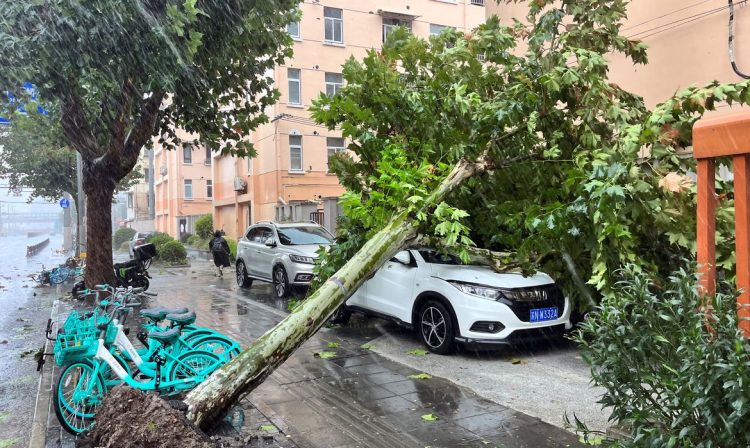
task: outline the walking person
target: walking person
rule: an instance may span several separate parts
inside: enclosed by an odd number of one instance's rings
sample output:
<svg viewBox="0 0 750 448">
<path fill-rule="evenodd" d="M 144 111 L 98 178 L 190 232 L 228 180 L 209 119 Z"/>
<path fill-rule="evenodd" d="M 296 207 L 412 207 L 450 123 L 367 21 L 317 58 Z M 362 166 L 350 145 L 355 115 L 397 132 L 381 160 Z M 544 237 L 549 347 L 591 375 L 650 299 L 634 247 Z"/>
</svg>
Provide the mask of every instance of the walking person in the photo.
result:
<svg viewBox="0 0 750 448">
<path fill-rule="evenodd" d="M 230 267 L 230 251 L 228 243 L 222 236 L 222 232 L 218 230 L 214 232 L 214 236 L 209 245 L 209 249 L 212 253 L 214 262 L 217 268 L 219 277 L 223 277 L 223 267 Z"/>
</svg>

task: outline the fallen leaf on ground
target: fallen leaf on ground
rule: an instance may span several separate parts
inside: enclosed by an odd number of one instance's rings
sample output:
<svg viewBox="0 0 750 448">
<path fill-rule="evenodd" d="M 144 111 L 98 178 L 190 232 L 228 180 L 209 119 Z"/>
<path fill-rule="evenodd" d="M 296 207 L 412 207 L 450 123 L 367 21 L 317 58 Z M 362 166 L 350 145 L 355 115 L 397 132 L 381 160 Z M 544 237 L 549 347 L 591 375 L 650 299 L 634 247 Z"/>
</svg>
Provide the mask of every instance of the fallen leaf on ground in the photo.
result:
<svg viewBox="0 0 750 448">
<path fill-rule="evenodd" d="M 430 413 L 431 414 L 426 414 L 421 416 L 422 419 L 428 421 L 436 421 L 440 418 L 439 417 L 435 415 Z"/>
<path fill-rule="evenodd" d="M 261 425 L 259 428 L 260 430 L 268 432 L 272 432 L 277 430 L 277 428 L 273 425 L 269 424 L 267 425 Z"/>
<path fill-rule="evenodd" d="M 323 359 L 329 359 L 334 357 L 338 354 L 337 353 L 333 351 L 320 351 L 322 352 L 318 352 L 314 353 L 314 356 Z"/>
<path fill-rule="evenodd" d="M 372 347 L 372 345 L 368 343 L 362 345 L 359 347 L 363 350 L 370 350 Z"/>
<path fill-rule="evenodd" d="M 513 358 L 509 361 L 513 364 L 516 365 L 523 365 L 528 364 L 528 361 L 524 359 L 520 358 Z"/>
<path fill-rule="evenodd" d="M 337 348 L 339 347 L 339 343 L 337 342 L 329 342 L 327 345 L 328 348 Z"/>
<path fill-rule="evenodd" d="M 423 349 L 422 349 L 416 348 L 418 349 L 414 349 L 406 353 L 408 354 L 416 356 L 426 356 L 429 352 Z"/>
<path fill-rule="evenodd" d="M 432 377 L 430 374 L 426 373 L 421 373 L 417 374 L 409 375 L 409 378 L 414 379 L 431 379 Z"/>
</svg>

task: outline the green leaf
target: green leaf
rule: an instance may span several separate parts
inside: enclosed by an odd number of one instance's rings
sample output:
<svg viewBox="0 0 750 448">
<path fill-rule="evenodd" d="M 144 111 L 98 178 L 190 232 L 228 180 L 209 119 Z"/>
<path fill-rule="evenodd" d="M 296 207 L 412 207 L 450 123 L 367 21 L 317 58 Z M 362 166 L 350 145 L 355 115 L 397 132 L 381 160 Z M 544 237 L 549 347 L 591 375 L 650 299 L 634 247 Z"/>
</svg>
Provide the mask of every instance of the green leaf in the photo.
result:
<svg viewBox="0 0 750 448">
<path fill-rule="evenodd" d="M 409 375 L 409 378 L 414 379 L 421 379 L 419 380 L 426 379 L 430 379 L 433 377 L 429 374 L 425 373 L 421 373 L 417 374 Z"/>
<path fill-rule="evenodd" d="M 362 345 L 361 344 L 360 349 L 365 350 L 370 350 L 372 349 L 372 345 L 368 343 L 366 343 Z"/>
<path fill-rule="evenodd" d="M 274 432 L 278 431 L 278 430 L 275 425 L 269 424 L 265 424 L 267 425 L 261 425 L 259 428 L 259 430 L 267 432 Z"/>
<path fill-rule="evenodd" d="M 426 421 L 435 421 L 439 420 L 439 418 L 438 416 L 431 413 L 430 414 L 426 414 L 421 416 L 422 419 Z"/>
<path fill-rule="evenodd" d="M 328 359 L 333 358 L 337 356 L 337 353 L 334 351 L 320 351 L 322 352 L 318 352 L 314 353 L 314 356 L 318 358 L 324 359 Z"/>
<path fill-rule="evenodd" d="M 329 342 L 327 345 L 328 348 L 337 348 L 339 347 L 339 343 L 337 342 Z"/>
<path fill-rule="evenodd" d="M 406 353 L 408 354 L 416 356 L 425 356 L 429 354 L 429 352 L 425 350 L 420 348 L 416 348 Z"/>
</svg>

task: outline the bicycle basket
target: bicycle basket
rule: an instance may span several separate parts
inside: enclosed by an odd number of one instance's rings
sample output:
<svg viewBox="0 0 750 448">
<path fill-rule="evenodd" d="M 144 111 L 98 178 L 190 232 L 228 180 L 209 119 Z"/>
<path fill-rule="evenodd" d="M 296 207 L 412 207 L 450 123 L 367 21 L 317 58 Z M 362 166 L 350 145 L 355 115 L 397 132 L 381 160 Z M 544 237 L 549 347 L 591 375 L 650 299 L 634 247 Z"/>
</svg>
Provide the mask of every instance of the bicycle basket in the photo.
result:
<svg viewBox="0 0 750 448">
<path fill-rule="evenodd" d="M 79 329 L 78 331 L 71 333 L 62 332 L 58 333 L 53 350 L 56 363 L 60 366 L 72 361 L 91 358 L 95 355 L 98 347 L 98 329 L 89 327 L 89 330 Z"/>
</svg>

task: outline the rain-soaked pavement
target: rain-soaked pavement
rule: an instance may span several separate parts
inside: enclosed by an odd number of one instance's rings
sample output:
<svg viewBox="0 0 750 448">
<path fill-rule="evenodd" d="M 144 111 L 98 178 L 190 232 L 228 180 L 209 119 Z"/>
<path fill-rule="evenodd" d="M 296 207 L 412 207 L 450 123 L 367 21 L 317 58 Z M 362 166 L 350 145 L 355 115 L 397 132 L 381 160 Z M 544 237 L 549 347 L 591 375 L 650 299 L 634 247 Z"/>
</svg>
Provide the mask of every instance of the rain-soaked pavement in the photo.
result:
<svg viewBox="0 0 750 448">
<path fill-rule="evenodd" d="M 29 426 L 33 416 L 39 380 L 34 355 L 44 344 L 44 328 L 49 317 L 52 303 L 60 295 L 57 287 L 35 288 L 36 284 L 28 276 L 41 270 L 43 263 L 48 269 L 65 261 L 64 255 L 53 255 L 53 249 L 62 246 L 62 236 L 50 236 L 50 244 L 36 256 L 26 258 L 26 244 L 40 241 L 40 237 L 29 238 L 22 236 L 0 237 L 0 314 L 0 447 L 26 447 L 29 442 Z"/>
<path fill-rule="evenodd" d="M 325 328 L 303 346 L 259 387 L 244 400 L 243 408 L 259 411 L 287 436 L 284 446 L 317 447 L 500 447 L 579 447 L 576 436 L 561 429 L 483 398 L 468 389 L 442 378 L 419 379 L 409 378 L 422 371 L 387 359 L 362 347 L 393 328 L 371 319 L 356 319 L 349 327 Z M 210 326 L 235 338 L 246 346 L 286 316 L 287 301 L 275 300 L 269 285 L 258 282 L 248 290 L 237 289 L 231 271 L 223 278 L 214 277 L 206 261 L 194 260 L 191 268 L 152 268 L 152 291 L 160 293 L 149 305 L 168 306 L 186 306 L 197 312 L 199 325 Z M 71 446 L 73 441 L 54 426 L 55 417 L 51 414 L 47 442 L 48 447 Z M 242 431 L 257 428 L 260 419 L 247 414 Z M 324 351 L 335 351 L 335 357 L 328 359 L 315 358 L 314 353 Z M 422 418 L 430 414 L 437 417 L 436 422 Z M 227 436 L 227 428 L 222 428 L 221 433 Z"/>
</svg>

